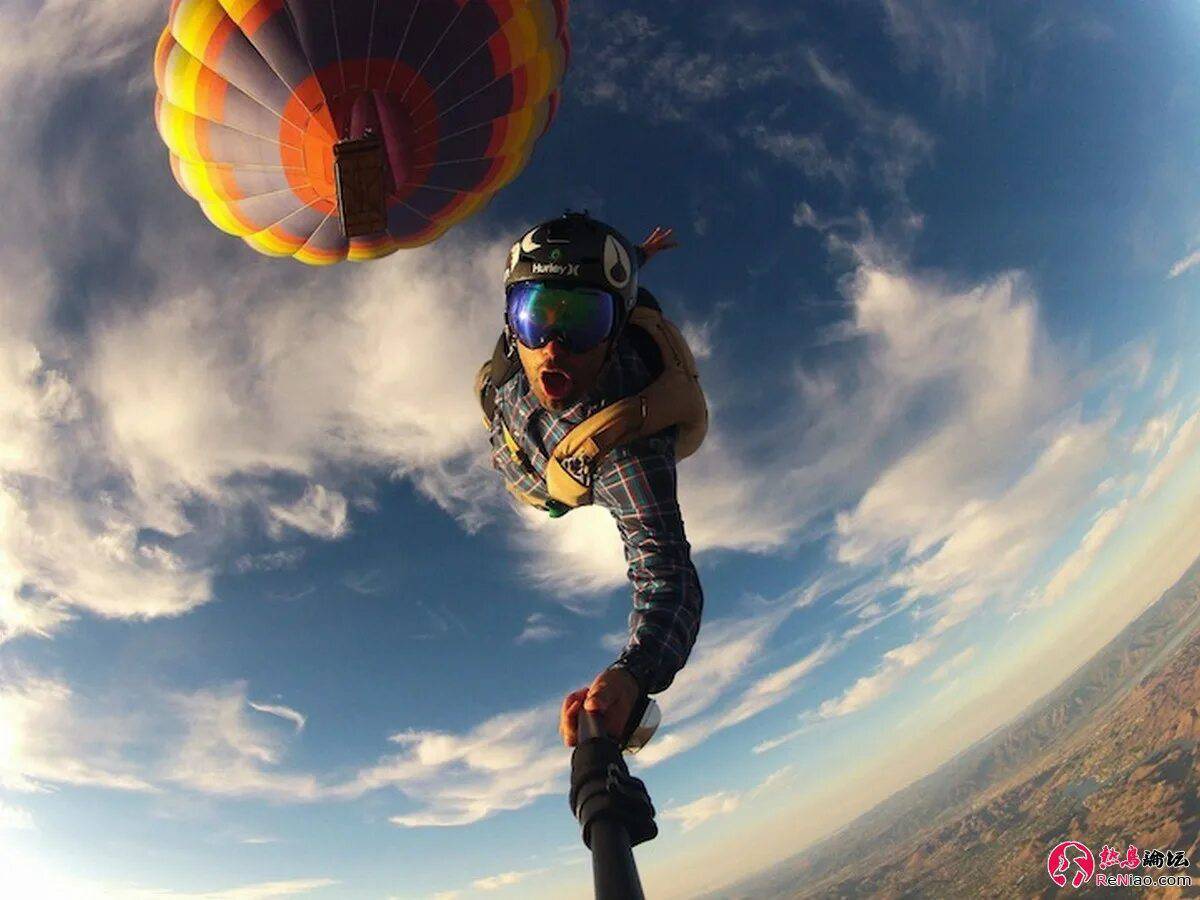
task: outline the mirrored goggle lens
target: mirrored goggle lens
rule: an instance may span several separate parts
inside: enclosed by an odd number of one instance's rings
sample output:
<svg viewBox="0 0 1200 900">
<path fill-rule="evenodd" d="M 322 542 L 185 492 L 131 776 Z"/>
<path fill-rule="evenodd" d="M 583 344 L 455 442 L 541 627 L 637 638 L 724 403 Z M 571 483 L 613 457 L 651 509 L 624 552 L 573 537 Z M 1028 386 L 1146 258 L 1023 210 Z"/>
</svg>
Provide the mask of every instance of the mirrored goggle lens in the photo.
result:
<svg viewBox="0 0 1200 900">
<path fill-rule="evenodd" d="M 528 348 L 540 348 L 555 337 L 563 341 L 572 352 L 583 352 L 594 348 L 607 338 L 613 326 L 615 305 L 612 295 L 600 290 L 583 288 L 563 288 L 535 282 L 515 284 L 508 293 L 508 317 L 519 341 Z"/>
</svg>

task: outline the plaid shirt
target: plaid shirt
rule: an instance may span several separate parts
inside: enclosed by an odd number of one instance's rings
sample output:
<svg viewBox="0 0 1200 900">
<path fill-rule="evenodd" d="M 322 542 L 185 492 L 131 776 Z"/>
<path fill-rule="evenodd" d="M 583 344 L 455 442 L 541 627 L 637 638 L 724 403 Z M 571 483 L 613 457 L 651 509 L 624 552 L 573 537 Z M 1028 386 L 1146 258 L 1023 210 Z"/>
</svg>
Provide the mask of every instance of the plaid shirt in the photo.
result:
<svg viewBox="0 0 1200 900">
<path fill-rule="evenodd" d="M 686 661 L 698 633 L 704 599 L 686 538 L 676 495 L 675 428 L 615 448 L 600 465 L 593 478 L 593 502 L 611 511 L 623 541 L 633 595 L 629 641 L 614 666 L 628 670 L 648 694 L 665 690 Z M 529 495 L 541 504 L 550 499 L 543 480 L 549 452 L 571 429 L 608 404 L 639 392 L 652 380 L 641 356 L 623 339 L 593 390 L 568 409 L 555 413 L 542 408 L 521 369 L 496 392 L 496 410 L 491 429 L 492 462 L 514 495 Z M 506 425 L 525 460 L 518 460 L 506 445 L 502 426 Z"/>
</svg>

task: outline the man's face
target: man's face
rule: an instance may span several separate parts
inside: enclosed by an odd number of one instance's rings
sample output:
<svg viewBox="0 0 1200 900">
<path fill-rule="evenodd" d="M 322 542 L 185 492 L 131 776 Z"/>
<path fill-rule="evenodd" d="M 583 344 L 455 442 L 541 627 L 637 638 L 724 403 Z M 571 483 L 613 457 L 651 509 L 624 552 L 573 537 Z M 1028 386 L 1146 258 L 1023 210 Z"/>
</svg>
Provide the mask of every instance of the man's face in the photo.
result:
<svg viewBox="0 0 1200 900">
<path fill-rule="evenodd" d="M 595 384 L 603 367 L 607 342 L 602 343 L 597 347 L 582 353 L 570 353 L 559 340 L 552 340 L 543 347 L 536 349 L 528 348 L 518 342 L 519 357 L 535 395 L 543 407 L 552 411 L 560 411 L 568 408 L 584 396 Z"/>
</svg>

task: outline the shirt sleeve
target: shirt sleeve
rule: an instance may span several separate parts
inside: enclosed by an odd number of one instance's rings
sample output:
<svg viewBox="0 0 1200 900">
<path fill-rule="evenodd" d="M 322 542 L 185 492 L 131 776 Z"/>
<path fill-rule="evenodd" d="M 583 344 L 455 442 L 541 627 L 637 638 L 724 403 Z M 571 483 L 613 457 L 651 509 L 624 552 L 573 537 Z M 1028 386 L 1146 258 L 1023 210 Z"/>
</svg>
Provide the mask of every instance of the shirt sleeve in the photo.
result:
<svg viewBox="0 0 1200 900">
<path fill-rule="evenodd" d="M 677 499 L 673 428 L 663 433 L 615 449 L 601 465 L 593 486 L 594 502 L 609 509 L 616 522 L 623 541 L 633 595 L 629 641 L 614 666 L 628 670 L 648 694 L 665 690 L 686 662 L 698 633 L 703 605 L 702 591 L 690 552 Z"/>
</svg>

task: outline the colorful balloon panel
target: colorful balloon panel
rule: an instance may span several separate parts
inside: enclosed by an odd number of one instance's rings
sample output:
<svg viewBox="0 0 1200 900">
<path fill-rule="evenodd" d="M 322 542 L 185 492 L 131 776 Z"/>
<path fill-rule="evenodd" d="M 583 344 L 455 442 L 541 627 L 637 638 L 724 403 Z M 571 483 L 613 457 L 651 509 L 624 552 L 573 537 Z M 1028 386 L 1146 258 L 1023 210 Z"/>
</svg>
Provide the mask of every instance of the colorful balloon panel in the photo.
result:
<svg viewBox="0 0 1200 900">
<path fill-rule="evenodd" d="M 156 119 L 177 182 L 217 227 L 238 236 L 260 252 L 318 265 L 375 258 L 429 242 L 478 210 L 523 169 L 555 114 L 570 53 L 567 0 L 172 0 L 168 23 L 155 49 Z M 347 239 L 342 230 L 334 163 L 334 144 L 370 133 L 382 138 L 386 228 Z"/>
</svg>

